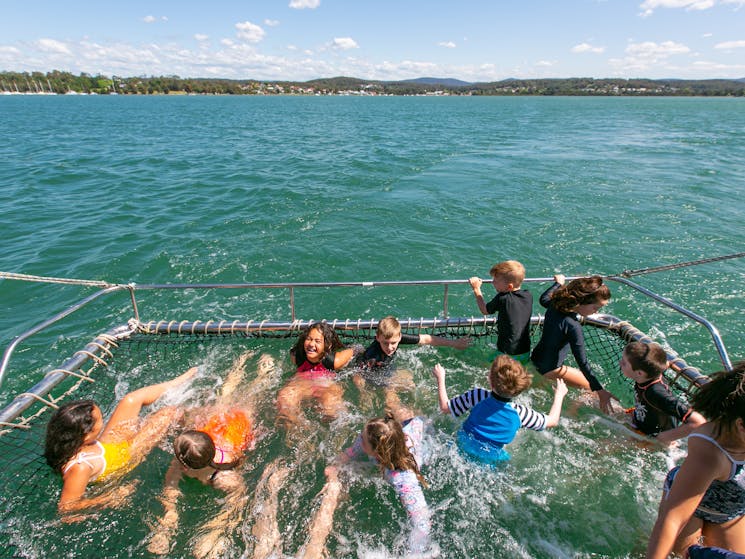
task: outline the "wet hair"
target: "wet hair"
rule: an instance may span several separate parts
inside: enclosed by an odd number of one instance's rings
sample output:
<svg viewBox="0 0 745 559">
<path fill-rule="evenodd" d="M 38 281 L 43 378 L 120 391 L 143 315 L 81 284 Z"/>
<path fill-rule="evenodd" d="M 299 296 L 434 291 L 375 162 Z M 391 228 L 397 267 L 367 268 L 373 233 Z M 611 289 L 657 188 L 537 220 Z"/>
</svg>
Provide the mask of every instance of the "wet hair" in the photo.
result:
<svg viewBox="0 0 745 559">
<path fill-rule="evenodd" d="M 216 450 L 215 444 L 210 436 L 205 432 L 194 430 L 187 430 L 175 438 L 173 445 L 175 455 L 179 462 L 188 468 L 199 469 L 212 465 Z"/>
<path fill-rule="evenodd" d="M 508 355 L 501 354 L 496 357 L 491 366 L 489 373 L 489 379 L 492 390 L 499 395 L 507 398 L 511 398 L 516 396 L 529 388 L 532 382 L 532 375 L 519 363 Z"/>
<path fill-rule="evenodd" d="M 295 357 L 295 363 L 300 366 L 307 358 L 304 348 L 304 343 L 311 331 L 318 330 L 322 335 L 324 339 L 324 357 L 343 348 L 343 345 L 334 329 L 327 322 L 318 322 L 305 327 L 301 332 L 296 342 L 292 347 L 290 351 Z"/>
<path fill-rule="evenodd" d="M 62 468 L 74 457 L 84 444 L 85 437 L 90 433 L 94 426 L 93 410 L 96 405 L 93 400 L 81 400 L 71 402 L 55 410 L 47 425 L 44 455 L 47 462 L 51 468 L 57 472 L 62 473 Z"/>
<path fill-rule="evenodd" d="M 489 272 L 491 277 L 495 278 L 499 277 L 512 284 L 516 287 L 519 287 L 522 283 L 525 277 L 525 268 L 520 262 L 513 260 L 507 260 L 493 265 Z"/>
<path fill-rule="evenodd" d="M 659 344 L 652 342 L 646 343 L 635 341 L 627 344 L 624 349 L 623 353 L 628 361 L 632 369 L 636 371 L 642 371 L 651 379 L 655 379 L 661 376 L 668 367 L 668 361 L 666 352 Z"/>
<path fill-rule="evenodd" d="M 715 424 L 714 437 L 719 436 L 723 430 L 729 431 L 734 428 L 737 418 L 745 422 L 745 360 L 734 364 L 732 371 L 721 371 L 713 374 L 710 381 L 699 388 L 693 395 L 691 399 L 691 404 L 693 408 Z"/>
<path fill-rule="evenodd" d="M 401 332 L 401 326 L 398 320 L 393 316 L 388 316 L 382 319 L 381 319 L 377 327 L 377 333 L 384 339 L 390 339 L 398 336 Z"/>
<path fill-rule="evenodd" d="M 375 418 L 368 421 L 363 429 L 363 435 L 376 455 L 381 468 L 386 468 L 390 470 L 406 470 L 413 471 L 423 486 L 427 486 L 414 457 L 406 444 L 406 438 L 401 425 L 389 412 L 385 417 Z"/>
<path fill-rule="evenodd" d="M 597 303 L 597 302 L 610 300 L 611 296 L 610 288 L 603 283 L 603 279 L 599 276 L 594 276 L 575 279 L 557 289 L 552 295 L 551 300 L 555 308 L 562 312 L 573 312 L 581 305 Z"/>
</svg>

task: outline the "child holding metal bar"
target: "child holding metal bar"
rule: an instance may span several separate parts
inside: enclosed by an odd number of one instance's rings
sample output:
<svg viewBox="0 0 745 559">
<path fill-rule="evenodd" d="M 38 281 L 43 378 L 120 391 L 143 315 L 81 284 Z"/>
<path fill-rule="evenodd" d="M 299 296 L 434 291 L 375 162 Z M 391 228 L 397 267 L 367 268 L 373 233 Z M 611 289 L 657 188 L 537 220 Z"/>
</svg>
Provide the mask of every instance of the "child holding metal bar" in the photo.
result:
<svg viewBox="0 0 745 559">
<path fill-rule="evenodd" d="M 491 268 L 489 273 L 492 278 L 492 284 L 497 292 L 496 296 L 487 303 L 481 291 L 482 281 L 479 277 L 471 277 L 469 281 L 479 309 L 483 315 L 498 313 L 497 320 L 497 352 L 490 361 L 500 354 L 509 355 L 522 364 L 527 365 L 530 360 L 530 321 L 532 313 L 533 298 L 530 291 L 520 288 L 525 277 L 525 268 L 519 261 L 509 260 L 497 263 Z"/>
<path fill-rule="evenodd" d="M 540 374 L 551 380 L 562 378 L 569 386 L 595 392 L 598 397 L 601 410 L 606 413 L 612 412 L 612 399 L 616 399 L 609 391 L 605 390 L 594 374 L 586 355 L 582 326 L 578 316 L 586 317 L 597 312 L 608 303 L 611 297 L 611 292 L 600 276 L 577 278 L 565 285 L 565 276 L 558 274 L 554 276 L 555 283 L 540 296 L 540 304 L 547 309 L 541 338 L 531 353 L 531 360 Z M 564 364 L 570 347 L 579 369 Z"/>
</svg>

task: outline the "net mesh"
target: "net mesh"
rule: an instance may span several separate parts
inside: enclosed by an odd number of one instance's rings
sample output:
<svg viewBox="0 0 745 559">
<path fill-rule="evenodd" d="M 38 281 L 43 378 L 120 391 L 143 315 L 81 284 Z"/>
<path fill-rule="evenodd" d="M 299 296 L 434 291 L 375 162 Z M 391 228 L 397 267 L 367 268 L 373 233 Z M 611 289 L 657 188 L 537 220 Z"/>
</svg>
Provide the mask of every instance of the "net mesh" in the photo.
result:
<svg viewBox="0 0 745 559">
<path fill-rule="evenodd" d="M 45 396 L 32 395 L 32 403 L 18 416 L 0 424 L 0 545 L 9 557 L 50 556 L 50 550 L 42 547 L 40 552 L 28 549 L 36 526 L 59 523 L 56 506 L 60 485 L 59 477 L 45 463 L 43 453 L 46 413 L 54 404 L 72 397 L 76 399 L 90 398 L 97 401 L 106 415 L 111 412 L 121 389 L 140 387 L 143 381 L 134 377 L 143 370 L 182 371 L 195 357 L 220 347 L 265 347 L 272 344 L 276 351 L 286 350 L 306 323 L 294 322 L 280 327 L 275 324 L 197 323 L 160 323 L 138 324 L 130 335 L 116 341 L 105 336 L 81 357 L 82 365 L 75 371 L 62 371 L 63 379 Z M 599 378 L 615 393 L 622 389 L 631 394 L 630 381 L 621 375 L 618 364 L 624 345 L 631 340 L 652 341 L 629 323 L 611 319 L 584 322 L 585 341 L 589 359 L 595 369 L 601 371 Z M 452 338 L 469 336 L 478 350 L 494 353 L 496 334 L 496 320 L 479 318 L 478 321 L 465 319 L 402 320 L 402 332 L 414 334 L 427 334 Z M 679 393 L 686 396 L 706 378 L 668 348 L 673 368 L 666 373 L 668 383 Z M 375 321 L 333 321 L 334 326 L 345 345 L 368 343 L 375 335 Z M 142 534 L 124 542 L 101 531 L 96 549 L 105 556 L 139 556 Z M 540 337 L 542 317 L 532 317 L 530 334 L 534 345 Z M 64 539 L 56 545 L 64 547 Z M 29 502 L 36 503 L 32 511 Z"/>
</svg>

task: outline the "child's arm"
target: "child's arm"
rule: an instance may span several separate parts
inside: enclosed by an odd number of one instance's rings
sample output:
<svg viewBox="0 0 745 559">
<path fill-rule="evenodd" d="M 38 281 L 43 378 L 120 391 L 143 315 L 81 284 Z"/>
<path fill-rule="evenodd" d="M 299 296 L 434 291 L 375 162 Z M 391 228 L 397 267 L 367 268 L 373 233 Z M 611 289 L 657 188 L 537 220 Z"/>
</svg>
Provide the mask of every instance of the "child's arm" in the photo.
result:
<svg viewBox="0 0 745 559">
<path fill-rule="evenodd" d="M 179 520 L 176 504 L 181 494 L 178 484 L 182 476 L 180 463 L 174 458 L 166 474 L 163 492 L 159 499 L 163 505 L 164 513 L 162 517 L 158 519 L 157 530 L 148 545 L 148 551 L 157 555 L 164 555 L 168 553 L 170 549 L 171 536 L 175 533 Z"/>
<path fill-rule="evenodd" d="M 453 339 L 425 334 L 420 334 L 418 344 L 421 345 L 444 346 L 462 350 L 468 347 L 471 341 L 471 337 L 464 337 Z"/>
<path fill-rule="evenodd" d="M 437 381 L 438 393 L 438 400 L 440 411 L 444 414 L 450 414 L 451 412 L 449 404 L 449 400 L 445 383 L 445 377 L 446 371 L 438 362 L 433 369 L 433 375 Z"/>
<path fill-rule="evenodd" d="M 558 425 L 562 408 L 563 399 L 569 391 L 564 380 L 558 377 L 554 390 L 554 399 L 549 414 L 547 415 L 545 428 L 550 428 Z"/>
<path fill-rule="evenodd" d="M 92 498 L 83 498 L 84 493 L 91 476 L 91 468 L 85 464 L 73 464 L 64 475 L 62 491 L 58 505 L 58 510 L 62 513 L 69 513 L 92 507 L 115 507 L 122 504 L 123 500 L 134 492 L 134 483 L 125 484 Z M 76 517 L 69 520 L 78 520 Z"/>
<path fill-rule="evenodd" d="M 678 439 L 686 437 L 696 428 L 705 423 L 706 419 L 700 414 L 692 410 L 684 422 L 681 423 L 678 427 L 661 432 L 656 435 L 655 439 L 663 445 L 667 445 Z"/>
<path fill-rule="evenodd" d="M 476 299 L 477 305 L 481 313 L 485 315 L 489 314 L 486 305 L 483 295 L 481 291 L 482 280 L 477 277 L 469 277 L 469 283 L 473 291 L 474 295 Z"/>
<path fill-rule="evenodd" d="M 334 370 L 338 370 L 344 367 L 351 361 L 354 356 L 355 352 L 355 348 L 346 348 L 336 352 L 334 355 Z"/>
</svg>

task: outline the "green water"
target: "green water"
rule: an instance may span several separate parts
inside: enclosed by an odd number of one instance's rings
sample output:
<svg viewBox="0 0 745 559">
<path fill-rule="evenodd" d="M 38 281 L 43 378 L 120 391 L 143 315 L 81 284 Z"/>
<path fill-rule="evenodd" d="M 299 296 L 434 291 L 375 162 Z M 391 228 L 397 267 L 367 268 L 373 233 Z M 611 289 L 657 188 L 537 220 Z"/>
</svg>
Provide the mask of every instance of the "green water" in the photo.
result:
<svg viewBox="0 0 745 559">
<path fill-rule="evenodd" d="M 0 97 L 0 207 L 3 215 L 0 271 L 136 283 L 209 282 L 368 281 L 486 277 L 491 263 L 511 257 L 524 262 L 529 276 L 604 274 L 743 251 L 745 103 L 738 99 L 520 98 L 390 98 L 26 97 Z M 520 433 L 506 471 L 494 473 L 468 467 L 448 443 L 456 425 L 437 417 L 433 462 L 424 470 L 430 486 L 425 495 L 434 511 L 434 534 L 444 557 L 638 557 L 654 520 L 662 476 L 684 451 L 650 452 L 628 444 L 593 411 L 582 407 L 549 433 Z M 38 459 L 42 428 L 23 435 L 32 460 L 27 468 L 4 472 L 0 545 L 23 557 L 149 556 L 145 549 L 169 455 L 159 448 L 131 476 L 140 481 L 134 506 L 106 512 L 78 526 L 60 525 L 53 509 L 60 483 Z M 309 455 L 286 447 L 282 431 L 274 427 L 272 397 L 261 408 L 268 433 L 257 448 L 247 481 L 255 484 L 265 463 L 278 455 L 295 465 L 279 507 L 285 554 L 293 555 L 304 541 L 306 522 L 323 482 L 322 467 L 353 435 L 368 414 L 350 384 L 350 411 L 329 427 L 320 423 Z M 639 277 L 639 283 L 710 319 L 720 331 L 733 361 L 745 358 L 741 343 L 745 308 L 741 259 Z M 400 556 L 406 519 L 392 492 L 372 471 L 352 473 L 349 498 L 340 505 L 328 546 L 333 557 Z M 288 379 L 287 340 L 135 351 L 119 356 L 90 394 L 103 400 L 197 362 L 203 369 L 197 387 L 207 390 L 237 353 L 247 346 L 275 356 Z M 90 306 L 22 345 L 14 356 L 0 396 L 2 406 L 96 334 L 131 317 L 127 296 L 113 296 Z M 288 293 L 192 292 L 143 294 L 139 307 L 143 320 L 289 319 Z M 379 318 L 387 314 L 433 317 L 442 311 L 441 289 L 372 289 L 339 294 L 305 290 L 294 295 L 299 318 Z M 629 320 L 706 372 L 722 367 L 706 330 L 624 288 L 616 288 L 608 312 Z M 0 331 L 3 343 L 94 291 L 74 286 L 48 286 L 0 281 Z M 411 369 L 419 388 L 407 399 L 434 418 L 437 402 L 428 371 L 438 360 L 448 365 L 452 393 L 483 382 L 483 343 L 466 350 L 401 349 L 400 366 Z M 190 557 L 190 542 L 205 519 L 220 507 L 215 491 L 186 484 L 183 524 L 172 557 Z M 468 287 L 450 288 L 449 310 L 452 317 L 478 314 Z M 551 395 L 535 389 L 525 399 L 538 409 L 548 409 Z M 236 533 L 233 554 L 240 557 L 245 544 Z M 182 397 L 190 404 L 205 398 L 197 391 Z M 537 298 L 544 285 L 529 284 Z"/>
</svg>

